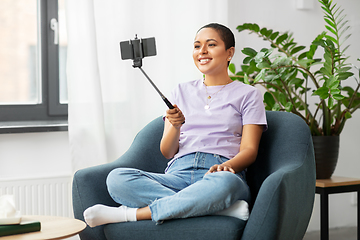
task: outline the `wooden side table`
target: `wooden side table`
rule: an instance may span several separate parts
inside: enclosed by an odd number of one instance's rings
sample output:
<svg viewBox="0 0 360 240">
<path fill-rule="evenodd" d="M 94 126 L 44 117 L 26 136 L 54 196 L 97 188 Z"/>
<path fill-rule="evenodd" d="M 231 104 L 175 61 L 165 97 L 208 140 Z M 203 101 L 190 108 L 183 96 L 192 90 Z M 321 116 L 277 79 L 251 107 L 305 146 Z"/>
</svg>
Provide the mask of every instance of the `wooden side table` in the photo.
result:
<svg viewBox="0 0 360 240">
<path fill-rule="evenodd" d="M 75 235 L 85 229 L 86 225 L 84 222 L 77 219 L 63 217 L 49 216 L 23 216 L 22 219 L 25 220 L 36 220 L 41 222 L 41 231 L 21 234 L 0 237 L 0 240 L 34 240 L 43 239 L 47 240 L 54 239 L 62 239 L 70 237 Z"/>
<path fill-rule="evenodd" d="M 320 216 L 321 216 L 320 220 L 321 240 L 329 240 L 329 205 L 328 198 L 329 194 L 341 193 L 350 192 L 357 192 L 357 239 L 360 240 L 360 233 L 359 229 L 360 219 L 360 179 L 349 178 L 343 177 L 337 177 L 333 176 L 332 178 L 328 179 L 316 179 L 316 193 L 320 194 Z"/>
</svg>

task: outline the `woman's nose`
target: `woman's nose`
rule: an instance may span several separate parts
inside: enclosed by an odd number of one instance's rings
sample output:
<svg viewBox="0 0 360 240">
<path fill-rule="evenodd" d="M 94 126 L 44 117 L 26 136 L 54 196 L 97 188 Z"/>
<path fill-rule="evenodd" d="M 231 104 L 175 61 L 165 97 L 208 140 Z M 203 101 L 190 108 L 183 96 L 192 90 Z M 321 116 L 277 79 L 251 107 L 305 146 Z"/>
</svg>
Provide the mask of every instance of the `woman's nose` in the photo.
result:
<svg viewBox="0 0 360 240">
<path fill-rule="evenodd" d="M 207 49 L 206 46 L 202 46 L 204 47 L 201 47 L 200 51 L 201 50 L 200 52 L 203 53 L 207 53 Z"/>
</svg>

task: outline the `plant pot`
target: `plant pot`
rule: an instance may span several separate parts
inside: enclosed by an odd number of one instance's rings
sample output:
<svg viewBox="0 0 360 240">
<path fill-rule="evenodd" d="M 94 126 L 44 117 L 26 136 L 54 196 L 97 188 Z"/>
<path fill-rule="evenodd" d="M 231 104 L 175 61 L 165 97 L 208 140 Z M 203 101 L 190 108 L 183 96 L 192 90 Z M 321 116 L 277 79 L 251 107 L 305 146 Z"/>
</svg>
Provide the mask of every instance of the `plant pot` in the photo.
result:
<svg viewBox="0 0 360 240">
<path fill-rule="evenodd" d="M 316 171 L 316 179 L 329 179 L 332 175 L 335 169 L 338 160 L 339 150 L 339 140 L 340 142 L 339 136 L 313 136 L 313 141 L 315 153 Z"/>
</svg>

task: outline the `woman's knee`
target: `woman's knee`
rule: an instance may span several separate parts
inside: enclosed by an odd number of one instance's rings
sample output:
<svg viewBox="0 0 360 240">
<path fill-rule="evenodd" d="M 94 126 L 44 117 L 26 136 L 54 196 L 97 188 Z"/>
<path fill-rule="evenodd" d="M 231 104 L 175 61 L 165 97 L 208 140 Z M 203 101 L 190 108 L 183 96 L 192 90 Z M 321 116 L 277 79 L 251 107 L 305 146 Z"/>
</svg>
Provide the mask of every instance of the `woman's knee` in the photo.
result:
<svg viewBox="0 0 360 240">
<path fill-rule="evenodd" d="M 248 198 L 248 192 L 249 190 L 247 185 L 240 177 L 233 173 L 226 171 L 220 171 L 222 172 L 217 172 L 206 175 L 204 178 L 209 178 L 218 189 L 222 189 L 225 195 L 227 191 L 228 194 L 234 194 L 239 193 L 241 199 L 242 198 Z"/>
<path fill-rule="evenodd" d="M 126 168 L 118 168 L 113 170 L 109 173 L 107 177 L 106 182 L 107 187 L 110 194 L 128 189 L 131 189 L 131 186 L 128 186 L 131 181 L 131 179 L 133 179 L 137 172 L 136 169 Z"/>
</svg>

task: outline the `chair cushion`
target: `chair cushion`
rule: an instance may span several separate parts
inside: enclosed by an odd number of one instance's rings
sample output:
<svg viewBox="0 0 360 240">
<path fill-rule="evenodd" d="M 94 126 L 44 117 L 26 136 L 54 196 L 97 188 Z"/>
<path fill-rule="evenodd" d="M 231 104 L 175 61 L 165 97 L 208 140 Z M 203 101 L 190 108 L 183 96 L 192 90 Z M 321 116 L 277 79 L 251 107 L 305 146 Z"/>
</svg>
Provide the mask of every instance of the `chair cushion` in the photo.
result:
<svg viewBox="0 0 360 240">
<path fill-rule="evenodd" d="M 184 219 L 176 219 L 165 221 L 157 226 L 155 222 L 149 220 L 145 221 L 132 222 L 112 224 L 106 225 L 104 228 L 104 232 L 108 240 L 123 239 L 145 240 L 147 239 L 151 240 L 155 239 L 174 240 L 193 239 L 191 240 L 200 239 L 214 239 L 231 240 L 240 239 L 246 224 L 246 222 L 237 218 L 224 216 L 203 216 L 205 217 L 200 217 Z"/>
</svg>

